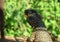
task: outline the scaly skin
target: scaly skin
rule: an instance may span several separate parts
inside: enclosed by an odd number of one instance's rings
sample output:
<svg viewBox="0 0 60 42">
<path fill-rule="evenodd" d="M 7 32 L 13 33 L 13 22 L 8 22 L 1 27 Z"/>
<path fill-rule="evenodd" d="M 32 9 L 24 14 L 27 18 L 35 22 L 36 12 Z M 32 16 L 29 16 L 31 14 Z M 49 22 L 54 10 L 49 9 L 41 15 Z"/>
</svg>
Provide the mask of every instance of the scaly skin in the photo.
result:
<svg viewBox="0 0 60 42">
<path fill-rule="evenodd" d="M 40 30 L 35 30 L 31 35 L 29 39 L 29 42 L 53 42 L 51 38 L 51 37 L 47 31 L 48 30 L 44 30 L 42 29 Z"/>
</svg>

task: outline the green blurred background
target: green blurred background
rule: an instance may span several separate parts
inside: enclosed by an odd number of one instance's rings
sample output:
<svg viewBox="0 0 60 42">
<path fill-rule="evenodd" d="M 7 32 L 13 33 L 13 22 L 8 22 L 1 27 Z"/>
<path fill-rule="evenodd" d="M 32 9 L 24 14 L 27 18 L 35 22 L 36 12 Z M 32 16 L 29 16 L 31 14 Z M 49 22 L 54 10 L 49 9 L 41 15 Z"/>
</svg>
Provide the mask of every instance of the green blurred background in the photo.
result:
<svg viewBox="0 0 60 42">
<path fill-rule="evenodd" d="M 43 22 L 44 22 L 47 29 L 47 30 L 53 34 L 53 36 L 58 37 L 60 37 L 60 7 L 59 9 L 60 5 L 60 4 L 58 0 L 5 0 L 4 7 L 5 23 L 5 35 L 12 36 L 20 36 L 24 35 L 28 37 L 29 37 L 32 31 L 33 31 L 32 27 L 28 24 L 25 17 L 24 16 L 24 10 L 29 8 L 34 9 L 40 14 L 41 14 L 43 18 Z"/>
</svg>

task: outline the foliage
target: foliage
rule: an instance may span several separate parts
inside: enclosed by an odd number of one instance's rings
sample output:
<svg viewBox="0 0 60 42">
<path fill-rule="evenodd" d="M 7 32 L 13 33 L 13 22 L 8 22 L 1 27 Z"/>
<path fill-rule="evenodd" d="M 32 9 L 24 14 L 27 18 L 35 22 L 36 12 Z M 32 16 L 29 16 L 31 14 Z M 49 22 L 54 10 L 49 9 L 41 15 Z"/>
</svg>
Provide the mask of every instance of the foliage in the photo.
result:
<svg viewBox="0 0 60 42">
<path fill-rule="evenodd" d="M 60 19 L 60 8 L 59 7 L 60 3 L 56 0 L 36 0 L 38 1 L 34 0 L 26 0 L 28 1 L 24 0 L 5 0 L 5 5 L 4 9 L 5 17 L 5 33 L 6 35 L 15 36 L 19 36 L 24 35 L 29 37 L 32 31 L 32 30 L 31 26 L 27 23 L 26 18 L 24 16 L 24 10 L 28 8 L 30 8 L 35 9 L 38 13 L 42 15 L 43 19 L 44 24 L 45 23 L 47 30 L 53 34 L 54 36 L 58 37 L 60 34 L 60 21 L 59 23 Z"/>
</svg>

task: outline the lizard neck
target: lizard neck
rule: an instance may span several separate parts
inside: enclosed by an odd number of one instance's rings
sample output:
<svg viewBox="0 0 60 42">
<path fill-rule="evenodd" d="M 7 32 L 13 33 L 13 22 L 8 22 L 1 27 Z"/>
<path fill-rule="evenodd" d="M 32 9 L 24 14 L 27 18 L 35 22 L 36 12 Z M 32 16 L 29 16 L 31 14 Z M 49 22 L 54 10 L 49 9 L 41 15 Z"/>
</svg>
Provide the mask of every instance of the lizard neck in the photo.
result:
<svg viewBox="0 0 60 42">
<path fill-rule="evenodd" d="M 44 27 L 37 27 L 32 30 L 34 31 L 46 31 L 48 30 Z"/>
</svg>

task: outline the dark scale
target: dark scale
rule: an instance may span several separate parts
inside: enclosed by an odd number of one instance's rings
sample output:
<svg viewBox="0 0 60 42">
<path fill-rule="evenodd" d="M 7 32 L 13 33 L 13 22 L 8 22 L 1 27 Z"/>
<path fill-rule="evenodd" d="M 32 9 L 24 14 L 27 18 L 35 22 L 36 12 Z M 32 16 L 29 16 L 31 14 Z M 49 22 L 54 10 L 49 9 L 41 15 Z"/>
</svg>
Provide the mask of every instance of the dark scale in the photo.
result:
<svg viewBox="0 0 60 42">
<path fill-rule="evenodd" d="M 39 18 L 34 16 L 35 17 L 30 16 L 32 17 L 28 17 L 27 21 L 28 21 L 30 25 L 34 28 L 39 27 L 44 27 L 43 23 L 42 22 Z"/>
<path fill-rule="evenodd" d="M 30 25 L 34 28 L 39 27 L 45 27 L 44 23 L 42 22 L 42 18 L 36 11 L 32 10 L 25 10 L 25 15 L 27 15 L 27 20 Z M 31 16 L 28 16 L 29 15 Z"/>
</svg>

